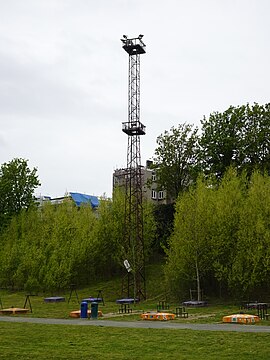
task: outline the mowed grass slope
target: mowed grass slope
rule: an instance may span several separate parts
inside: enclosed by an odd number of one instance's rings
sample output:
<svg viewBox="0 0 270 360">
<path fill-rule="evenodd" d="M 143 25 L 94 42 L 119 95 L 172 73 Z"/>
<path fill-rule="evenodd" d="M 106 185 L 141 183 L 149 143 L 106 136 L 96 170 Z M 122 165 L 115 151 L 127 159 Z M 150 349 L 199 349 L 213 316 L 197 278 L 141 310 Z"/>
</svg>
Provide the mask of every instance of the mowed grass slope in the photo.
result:
<svg viewBox="0 0 270 360">
<path fill-rule="evenodd" d="M 0 359 L 119 359 L 205 359 L 269 359 L 270 349 L 269 334 L 257 333 L 216 332 L 183 330 L 110 328 L 103 327 L 100 319 L 100 326 L 50 325 L 23 323 L 12 323 L 0 322 Z M 106 282 L 93 283 L 89 287 L 77 290 L 79 301 L 90 296 L 97 297 L 98 290 L 102 290 L 106 306 L 98 306 L 106 318 L 117 320 L 141 321 L 139 313 L 143 311 L 156 310 L 156 306 L 159 300 L 167 299 L 164 289 L 161 265 L 154 265 L 149 269 L 148 284 L 148 299 L 132 308 L 139 312 L 124 316 L 109 317 L 118 313 L 118 306 L 114 300 L 120 297 L 121 289 L 121 279 L 117 279 Z M 69 318 L 70 311 L 79 309 L 80 305 L 73 293 L 69 304 L 68 302 L 70 291 L 56 294 L 41 294 L 31 297 L 33 312 L 23 316 L 27 317 L 56 318 Z M 189 313 L 188 319 L 178 319 L 173 322 L 212 323 L 222 322 L 222 316 L 239 311 L 239 306 L 235 304 L 214 304 L 210 302 L 210 306 L 205 308 L 187 309 Z M 13 292 L 1 289 L 0 294 L 4 309 L 11 306 L 23 308 L 26 292 Z M 67 301 L 59 303 L 44 303 L 44 296 L 63 295 Z M 177 302 L 172 300 L 169 308 L 174 311 Z M 267 325 L 270 321 L 264 321 L 260 324 Z"/>
<path fill-rule="evenodd" d="M 118 314 L 119 306 L 115 300 L 121 298 L 121 278 L 117 278 L 104 282 L 94 282 L 90 285 L 84 288 L 76 289 L 78 300 L 75 291 L 71 293 L 69 289 L 59 293 L 44 293 L 40 292 L 38 295 L 30 297 L 33 312 L 23 316 L 31 317 L 48 318 L 69 318 L 70 311 L 80 310 L 80 303 L 82 299 L 90 297 L 96 297 L 100 289 L 105 300 L 105 306 L 99 303 L 99 310 L 101 310 L 105 318 L 112 316 L 112 319 L 121 320 L 140 321 L 140 317 L 138 313 L 145 311 L 156 311 L 159 300 L 166 300 L 169 305 L 169 310 L 175 312 L 176 307 L 182 304 L 175 299 L 170 299 L 165 290 L 164 279 L 162 269 L 162 264 L 156 264 L 147 267 L 147 300 L 132 306 L 133 310 L 133 314 L 126 315 Z M 208 307 L 198 308 L 185 308 L 189 315 L 188 318 L 177 318 L 174 322 L 207 323 L 216 323 L 221 322 L 223 316 L 233 314 L 239 312 L 240 308 L 240 302 L 230 302 L 224 303 L 220 300 L 218 301 L 210 300 Z M 26 298 L 26 292 L 22 291 L 10 291 L 1 289 L 0 296 L 2 302 L 3 308 L 17 307 L 21 308 L 24 306 Z M 56 295 L 64 297 L 66 301 L 57 303 L 46 303 L 43 298 Z M 263 320 L 259 323 L 263 325 L 270 325 L 270 321 Z M 256 310 L 248 312 L 256 314 Z M 25 305 L 29 309 L 29 302 Z M 263 300 L 268 302 L 268 298 Z"/>
</svg>

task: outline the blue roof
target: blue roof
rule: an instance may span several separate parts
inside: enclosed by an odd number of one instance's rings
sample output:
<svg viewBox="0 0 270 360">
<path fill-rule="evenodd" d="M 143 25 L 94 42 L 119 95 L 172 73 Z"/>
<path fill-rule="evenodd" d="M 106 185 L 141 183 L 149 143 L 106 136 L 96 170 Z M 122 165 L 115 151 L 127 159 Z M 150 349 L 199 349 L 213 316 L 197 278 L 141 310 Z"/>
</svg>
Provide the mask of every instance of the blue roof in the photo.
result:
<svg viewBox="0 0 270 360">
<path fill-rule="evenodd" d="M 93 207 L 91 208 L 97 208 L 99 205 L 99 201 L 97 197 L 95 196 L 78 193 L 71 192 L 69 193 L 73 200 L 76 204 L 78 206 L 80 206 L 82 204 L 89 204 Z"/>
</svg>

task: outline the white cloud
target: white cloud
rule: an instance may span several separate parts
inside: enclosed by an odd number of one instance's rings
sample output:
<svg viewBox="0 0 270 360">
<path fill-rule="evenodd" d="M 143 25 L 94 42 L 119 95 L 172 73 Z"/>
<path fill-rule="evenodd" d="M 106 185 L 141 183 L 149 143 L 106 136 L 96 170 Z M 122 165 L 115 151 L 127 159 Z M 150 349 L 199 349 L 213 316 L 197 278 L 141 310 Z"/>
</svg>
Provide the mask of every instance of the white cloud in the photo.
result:
<svg viewBox="0 0 270 360">
<path fill-rule="evenodd" d="M 0 2 L 0 163 L 9 161 L 16 157 L 26 157 L 32 166 L 36 166 L 42 183 L 41 192 L 52 196 L 61 195 L 72 190 L 101 195 L 104 191 L 110 196 L 113 168 L 125 166 L 127 138 L 121 131 L 121 123 L 127 120 L 127 106 L 128 56 L 121 48 L 120 37 L 125 33 L 133 37 L 144 33 L 147 53 L 141 57 L 141 120 L 146 125 L 147 135 L 141 138 L 142 162 L 153 155 L 158 135 L 181 122 L 188 122 L 199 125 L 202 118 L 214 111 L 223 111 L 230 106 L 256 102 L 264 104 L 270 101 L 268 85 L 270 80 L 268 36 L 270 25 L 268 19 L 270 4 L 268 0 L 204 0 L 166 0 L 101 0 L 97 2 L 92 0 L 10 0 Z"/>
</svg>

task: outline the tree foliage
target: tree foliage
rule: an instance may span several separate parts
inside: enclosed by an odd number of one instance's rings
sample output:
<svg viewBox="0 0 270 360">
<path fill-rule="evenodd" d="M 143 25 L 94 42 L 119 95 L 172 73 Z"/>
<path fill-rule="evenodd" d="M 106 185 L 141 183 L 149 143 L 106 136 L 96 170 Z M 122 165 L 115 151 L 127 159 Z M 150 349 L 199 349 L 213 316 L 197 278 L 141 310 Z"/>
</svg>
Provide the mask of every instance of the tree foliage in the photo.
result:
<svg viewBox="0 0 270 360">
<path fill-rule="evenodd" d="M 229 168 L 225 174 L 218 188 L 216 188 L 213 194 L 214 196 L 214 205 L 211 217 L 212 226 L 210 247 L 211 251 L 210 255 L 213 267 L 212 272 L 213 276 L 217 282 L 220 295 L 222 294 L 222 291 L 228 289 L 228 284 L 231 274 L 236 252 L 237 252 L 238 234 L 240 214 L 245 196 L 246 186 L 247 186 L 245 173 L 238 177 L 236 169 Z"/>
<path fill-rule="evenodd" d="M 202 166 L 204 172 L 214 174 L 218 177 L 222 177 L 229 166 L 234 166 L 241 173 L 244 169 L 249 175 L 256 169 L 270 173 L 270 104 L 260 105 L 255 103 L 252 107 L 249 104 L 236 107 L 231 107 L 222 113 L 216 112 L 210 114 L 209 119 L 204 118 L 201 122 L 202 124 L 202 134 L 200 138 L 201 153 L 200 157 Z"/>
<path fill-rule="evenodd" d="M 7 219 L 18 213 L 23 209 L 27 209 L 34 204 L 34 189 L 40 185 L 37 174 L 37 169 L 35 168 L 31 170 L 28 166 L 28 161 L 24 159 L 16 158 L 8 163 L 1 164 L 0 173 L 0 214 L 1 224 L 5 223 Z"/>
<path fill-rule="evenodd" d="M 169 242 L 170 246 L 167 252 L 167 263 L 165 269 L 167 280 L 171 291 L 179 297 L 187 296 L 190 288 L 197 288 L 198 294 L 201 286 L 206 293 L 225 294 L 229 293 L 239 297 L 249 297 L 265 292 L 269 287 L 268 283 L 270 267 L 270 177 L 257 172 L 253 173 L 250 180 L 244 175 L 239 176 L 236 170 L 229 168 L 218 186 L 214 180 L 198 180 L 196 186 L 178 198 L 176 205 L 176 210 L 174 226 L 174 230 Z"/>
<path fill-rule="evenodd" d="M 249 177 L 254 170 L 270 173 L 270 104 L 261 105 L 254 103 L 253 105 L 231 106 L 223 112 L 213 112 L 207 119 L 205 116 L 201 123 L 201 130 L 200 135 L 197 127 L 193 129 L 192 125 L 184 123 L 170 129 L 170 131 L 166 131 L 157 138 L 157 146 L 154 157 L 154 166 L 157 170 L 157 181 L 159 186 L 162 190 L 166 189 L 174 201 L 179 194 L 190 186 L 201 172 L 208 176 L 215 175 L 218 179 L 222 178 L 228 168 L 231 166 L 236 169 L 240 175 L 244 170 Z"/>
<path fill-rule="evenodd" d="M 172 198 L 175 200 L 180 192 L 187 188 L 196 175 L 196 170 L 198 151 L 198 134 L 197 136 L 198 129 L 189 124 L 180 124 L 177 128 L 173 127 L 168 131 L 166 131 L 157 138 L 157 143 L 158 145 L 155 151 L 154 159 L 154 166 L 157 172 L 158 183 L 161 189 L 165 189 Z"/>
<path fill-rule="evenodd" d="M 120 192 L 114 196 L 114 201 L 102 199 L 98 211 L 93 211 L 90 205 L 84 205 L 79 208 L 69 199 L 58 205 L 46 204 L 39 208 L 30 208 L 27 212 L 24 208 L 19 214 L 13 217 L 10 223 L 0 235 L 0 286 L 24 289 L 31 291 L 40 289 L 50 291 L 65 289 L 72 283 L 80 285 L 86 285 L 98 279 L 107 279 L 116 274 L 120 274 L 123 266 L 122 246 L 121 242 L 124 217 L 123 207 L 124 195 Z M 145 208 L 145 237 L 146 251 L 150 251 L 155 232 L 155 226 L 151 208 Z"/>
<path fill-rule="evenodd" d="M 176 211 L 174 225 L 174 230 L 169 242 L 168 259 L 166 270 L 167 277 L 172 287 L 179 297 L 181 292 L 186 294 L 188 288 L 195 286 L 198 298 L 200 301 L 201 287 L 201 282 L 208 272 L 211 266 L 211 257 L 209 257 L 209 247 L 211 223 L 211 218 L 210 214 L 213 212 L 212 197 L 212 190 L 208 188 L 202 179 L 199 179 L 196 187 L 192 187 L 189 191 L 180 195 L 176 203 Z"/>
<path fill-rule="evenodd" d="M 269 289 L 270 263 L 270 177 L 261 175 L 255 171 L 252 176 L 243 205 L 239 212 L 239 226 L 237 234 L 237 247 L 231 273 L 228 280 L 230 286 L 236 290 L 249 294 L 255 289 L 262 288 Z"/>
<path fill-rule="evenodd" d="M 175 209 L 174 204 L 170 203 L 171 204 L 158 204 L 154 206 L 153 211 L 156 227 L 156 238 L 153 244 L 153 248 L 155 255 L 159 253 L 164 255 L 164 251 L 168 246 L 168 240 L 173 230 L 173 225 Z"/>
</svg>

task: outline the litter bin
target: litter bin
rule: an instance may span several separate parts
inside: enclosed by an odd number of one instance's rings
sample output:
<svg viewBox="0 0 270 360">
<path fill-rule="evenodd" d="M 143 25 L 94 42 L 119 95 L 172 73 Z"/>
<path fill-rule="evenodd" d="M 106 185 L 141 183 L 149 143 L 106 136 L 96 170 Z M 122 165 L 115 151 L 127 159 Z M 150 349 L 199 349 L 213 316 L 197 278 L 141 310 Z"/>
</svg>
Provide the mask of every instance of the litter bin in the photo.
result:
<svg viewBox="0 0 270 360">
<path fill-rule="evenodd" d="M 84 301 L 82 302 L 81 303 L 81 310 L 80 317 L 82 318 L 86 318 L 87 320 L 88 314 L 88 303 Z"/>
<path fill-rule="evenodd" d="M 91 305 L 91 318 L 93 319 L 97 319 L 98 315 L 98 303 L 96 302 L 92 302 Z"/>
</svg>

